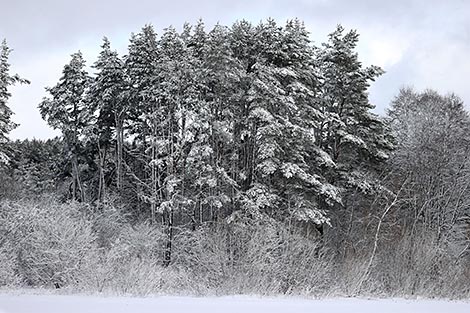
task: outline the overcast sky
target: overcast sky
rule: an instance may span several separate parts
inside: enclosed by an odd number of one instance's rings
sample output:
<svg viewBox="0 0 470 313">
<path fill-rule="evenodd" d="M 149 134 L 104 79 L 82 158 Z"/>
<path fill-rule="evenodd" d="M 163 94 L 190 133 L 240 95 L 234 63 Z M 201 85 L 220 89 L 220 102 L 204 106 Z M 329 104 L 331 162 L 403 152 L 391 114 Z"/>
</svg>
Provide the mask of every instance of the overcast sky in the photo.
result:
<svg viewBox="0 0 470 313">
<path fill-rule="evenodd" d="M 159 33 L 170 24 L 180 29 L 185 20 L 193 24 L 201 17 L 209 28 L 217 22 L 228 25 L 239 19 L 246 19 L 256 23 L 271 16 L 281 23 L 296 16 L 305 22 L 315 44 L 321 44 L 338 23 L 349 29 L 357 29 L 361 35 L 358 50 L 361 59 L 364 63 L 382 66 L 387 71 L 370 89 L 370 99 L 377 107 L 377 113 L 383 113 L 401 86 L 410 85 L 417 89 L 432 88 L 444 93 L 455 92 L 470 106 L 470 1 L 462 0 L 397 0 L 393 1 L 365 0 L 354 1 L 300 0 L 278 1 L 271 0 L 231 1 L 220 0 L 216 1 L 142 0 L 127 1 L 121 0 L 0 0 L 0 38 L 6 38 L 13 51 L 10 58 L 13 73 L 17 73 L 31 81 L 31 85 L 12 87 L 11 109 L 15 112 L 14 121 L 21 125 L 11 133 L 11 138 L 49 138 L 60 133 L 50 129 L 41 118 L 37 106 L 45 94 L 44 87 L 56 85 L 63 67 L 68 62 L 72 53 L 81 50 L 90 65 L 96 59 L 103 35 L 108 36 L 116 49 L 124 55 L 131 32 L 138 32 L 146 23 L 151 23 Z"/>
</svg>

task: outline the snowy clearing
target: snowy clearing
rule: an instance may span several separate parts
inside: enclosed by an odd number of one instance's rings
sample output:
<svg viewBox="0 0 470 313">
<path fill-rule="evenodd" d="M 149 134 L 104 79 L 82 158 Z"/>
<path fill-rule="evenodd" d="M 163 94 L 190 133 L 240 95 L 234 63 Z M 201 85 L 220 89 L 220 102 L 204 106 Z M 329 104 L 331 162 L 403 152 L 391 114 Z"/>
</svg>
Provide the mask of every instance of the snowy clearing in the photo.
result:
<svg viewBox="0 0 470 313">
<path fill-rule="evenodd" d="M 142 298 L 118 297 L 74 296 L 50 295 L 26 295 L 0 294 L 0 313 L 39 313 L 43 312 L 52 313 L 56 312 L 79 313 L 108 313 L 131 312 L 135 313 L 154 312 L 181 312 L 202 313 L 221 312 L 228 313 L 293 312 L 297 313 L 310 312 L 336 313 L 343 312 L 359 312 L 363 313 L 370 312 L 391 312 L 395 313 L 408 312 L 412 313 L 451 312 L 456 313 L 463 312 L 470 313 L 470 302 L 435 300 L 414 300 L 392 299 L 376 300 L 343 298 L 319 300 L 311 300 L 295 298 L 262 298 L 241 296 L 212 298 L 175 297 L 169 296 Z"/>
</svg>

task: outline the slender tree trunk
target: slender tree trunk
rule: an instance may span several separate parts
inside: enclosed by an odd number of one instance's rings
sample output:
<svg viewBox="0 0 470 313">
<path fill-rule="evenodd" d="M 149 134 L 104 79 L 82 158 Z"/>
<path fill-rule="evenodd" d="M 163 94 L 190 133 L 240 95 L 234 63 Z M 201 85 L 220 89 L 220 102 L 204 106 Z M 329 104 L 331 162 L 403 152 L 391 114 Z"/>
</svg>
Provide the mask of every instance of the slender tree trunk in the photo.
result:
<svg viewBox="0 0 470 313">
<path fill-rule="evenodd" d="M 170 208 L 169 214 L 168 214 L 167 235 L 166 247 L 165 248 L 164 261 L 163 265 L 166 267 L 170 265 L 171 261 L 172 248 L 173 230 L 173 219 L 174 215 L 173 208 Z"/>
<path fill-rule="evenodd" d="M 374 239 L 374 243 L 371 255 L 367 264 L 364 272 L 358 284 L 356 294 L 360 294 L 363 286 L 364 282 L 368 279 L 373 262 L 375 258 L 378 247 L 379 238 L 381 227 L 386 216 L 392 208 L 396 205 L 399 200 L 399 196 L 404 187 L 408 180 L 405 180 L 400 189 L 396 194 L 392 202 L 388 205 L 386 207 L 380 217 L 377 225 L 375 234 Z"/>
<path fill-rule="evenodd" d="M 98 197 L 98 204 L 101 204 L 105 195 L 105 184 L 104 169 L 106 165 L 105 163 L 106 157 L 106 149 L 103 149 L 100 144 L 99 140 L 98 139 L 98 144 L 99 164 L 99 176 Z"/>
<path fill-rule="evenodd" d="M 152 162 L 151 168 L 151 216 L 151 220 L 152 224 L 155 223 L 156 219 L 156 209 L 157 189 L 157 182 L 156 167 L 156 163 Z M 152 150 L 152 161 L 154 161 L 156 160 L 156 149 L 154 144 L 153 143 Z"/>
<path fill-rule="evenodd" d="M 152 223 L 156 223 L 156 211 L 158 192 L 158 167 L 156 162 L 158 157 L 157 148 L 156 146 L 157 142 L 157 137 L 158 133 L 157 129 L 158 125 L 155 117 L 154 117 L 152 134 L 151 147 L 151 219 Z M 154 113 L 156 110 L 154 107 Z"/>
<path fill-rule="evenodd" d="M 78 160 L 76 155 L 75 152 L 72 159 L 73 175 L 73 182 L 74 180 L 73 187 L 73 196 L 75 201 L 76 199 L 77 193 L 77 189 L 78 189 L 80 197 L 79 198 L 81 202 L 85 201 L 85 197 L 84 193 L 79 174 L 78 164 Z"/>
<path fill-rule="evenodd" d="M 77 198 L 76 197 L 76 190 L 77 190 L 75 174 L 75 166 L 76 165 L 72 164 L 72 199 L 74 202 Z"/>
<path fill-rule="evenodd" d="M 119 116 L 116 113 L 115 117 L 116 131 L 116 182 L 117 190 L 121 192 L 122 184 L 122 173 L 123 151 L 123 129 L 122 122 Z"/>
</svg>

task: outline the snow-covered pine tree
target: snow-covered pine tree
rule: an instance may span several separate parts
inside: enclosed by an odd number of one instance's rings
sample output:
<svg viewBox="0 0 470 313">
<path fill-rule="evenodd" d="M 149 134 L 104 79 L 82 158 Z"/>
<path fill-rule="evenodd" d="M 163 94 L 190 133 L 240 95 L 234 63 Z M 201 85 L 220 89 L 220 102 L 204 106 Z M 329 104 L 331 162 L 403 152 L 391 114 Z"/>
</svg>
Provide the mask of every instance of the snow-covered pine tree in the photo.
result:
<svg viewBox="0 0 470 313">
<path fill-rule="evenodd" d="M 125 80 L 124 63 L 119 57 L 117 52 L 112 50 L 110 42 L 106 37 L 104 37 L 101 51 L 97 61 L 92 66 L 98 71 L 93 79 L 88 96 L 88 100 L 97 112 L 94 131 L 96 138 L 94 138 L 98 146 L 99 162 L 99 173 L 98 200 L 102 199 L 104 195 L 105 181 L 105 173 L 107 166 L 107 155 L 114 141 L 115 152 L 116 186 L 119 192 L 122 186 L 123 170 L 124 124 L 126 120 L 128 106 L 124 96 L 126 90 L 127 84 Z"/>
<path fill-rule="evenodd" d="M 326 152 L 335 165 L 335 170 L 330 172 L 330 181 L 335 185 L 342 188 L 341 196 L 343 200 L 343 206 L 337 210 L 335 224 L 340 228 L 347 229 L 350 234 L 352 226 L 352 219 L 346 217 L 371 214 L 367 211 L 377 194 L 389 195 L 388 191 L 384 188 L 378 177 L 381 167 L 388 158 L 390 152 L 393 148 L 393 140 L 387 126 L 382 118 L 371 111 L 375 107 L 369 102 L 367 90 L 371 83 L 384 72 L 377 66 L 364 67 L 358 58 L 358 54 L 355 50 L 359 37 L 356 31 L 352 30 L 345 33 L 343 27 L 339 25 L 334 32 L 329 35 L 329 39 L 321 48 L 316 51 L 316 73 L 319 83 L 317 97 L 317 107 L 323 118 L 316 131 L 316 140 L 318 148 Z M 344 236 L 339 240 L 343 240 L 349 236 Z"/>
<path fill-rule="evenodd" d="M 191 171 L 197 176 L 194 193 L 198 196 L 196 200 L 199 208 L 199 222 L 207 221 L 214 221 L 227 215 L 233 210 L 232 205 L 234 196 L 238 186 L 235 181 L 236 170 L 231 169 L 233 163 L 230 157 L 234 148 L 232 132 L 233 128 L 234 113 L 232 109 L 232 101 L 239 85 L 239 76 L 240 66 L 233 56 L 229 43 L 230 31 L 227 27 L 217 24 L 206 36 L 201 33 L 200 26 L 197 26 L 192 39 L 194 50 L 201 63 L 201 69 L 197 74 L 202 85 L 201 90 L 196 123 L 194 124 L 197 135 L 190 155 Z M 199 41 L 205 41 L 205 46 Z"/>
<path fill-rule="evenodd" d="M 56 138 L 43 141 L 35 139 L 10 142 L 10 146 L 13 153 L 10 163 L 11 174 L 14 179 L 22 188 L 16 191 L 20 197 L 29 197 L 44 193 L 51 193 L 55 192 L 57 186 L 60 182 L 66 172 L 62 163 L 64 159 L 63 153 L 64 149 L 62 141 L 58 136 Z"/>
<path fill-rule="evenodd" d="M 136 136 L 143 143 L 147 142 L 145 136 L 148 136 L 144 114 L 151 112 L 156 100 L 156 95 L 155 84 L 157 81 L 157 73 L 156 64 L 158 55 L 157 40 L 157 36 L 152 25 L 146 25 L 138 34 L 132 34 L 128 49 L 128 54 L 124 57 L 126 74 L 130 85 L 128 95 L 130 119 L 132 117 L 131 124 L 130 133 Z"/>
<path fill-rule="evenodd" d="M 365 179 L 362 169 L 366 171 L 370 167 L 387 159 L 389 153 L 393 147 L 392 140 L 382 118 L 370 111 L 375 107 L 369 102 L 367 90 L 371 83 L 384 72 L 378 66 L 371 66 L 364 68 L 355 51 L 359 36 L 354 30 L 344 34 L 344 28 L 339 25 L 334 32 L 329 35 L 329 39 L 317 53 L 317 66 L 320 83 L 319 100 L 319 107 L 324 115 L 324 120 L 317 134 L 318 145 L 330 155 L 332 159 L 338 166 L 339 174 L 337 178 L 366 191 L 366 185 L 359 182 Z"/>
<path fill-rule="evenodd" d="M 330 183 L 330 173 L 335 167 L 334 163 L 325 151 L 317 145 L 315 135 L 323 116 L 317 107 L 318 87 L 319 83 L 315 71 L 314 53 L 315 49 L 309 41 L 309 34 L 302 22 L 298 20 L 292 20 L 287 22 L 282 31 L 281 43 L 278 51 L 276 72 L 274 75 L 281 85 L 283 90 L 281 106 L 282 110 L 278 113 L 279 119 L 284 125 L 283 134 L 288 134 L 281 144 L 283 153 L 281 168 L 285 199 L 288 214 L 293 218 L 309 225 L 313 224 L 319 226 L 330 222 L 324 210 L 341 203 L 341 199 L 338 188 Z"/>
<path fill-rule="evenodd" d="M 133 149 L 129 151 L 129 156 L 133 162 L 129 164 L 131 173 L 134 178 L 131 184 L 134 188 L 139 200 L 149 205 L 150 209 L 151 220 L 155 223 L 158 194 L 160 187 L 158 183 L 160 174 L 153 161 L 157 153 L 156 147 L 153 141 L 155 137 L 155 131 L 158 126 L 158 120 L 154 118 L 158 110 L 158 84 L 157 61 L 158 55 L 157 36 L 152 25 L 147 25 L 138 33 L 132 35 L 128 49 L 128 53 L 124 58 L 126 79 L 129 83 L 128 91 L 124 94 L 128 107 L 128 129 L 129 135 L 133 142 Z"/>
<path fill-rule="evenodd" d="M 195 117 L 195 105 L 198 98 L 197 81 L 195 75 L 193 59 L 196 60 L 187 49 L 185 41 L 190 38 L 190 27 L 186 24 L 181 35 L 172 27 L 166 28 L 158 42 L 159 50 L 159 57 L 157 61 L 158 83 L 158 110 L 151 117 L 153 124 L 153 141 L 155 152 L 152 161 L 153 166 L 161 173 L 158 183 L 160 187 L 160 197 L 158 205 L 158 211 L 162 216 L 166 235 L 166 240 L 164 256 L 164 265 L 168 266 L 171 261 L 174 224 L 174 214 L 189 210 L 192 200 L 187 194 L 187 188 L 188 184 L 186 175 L 187 159 L 193 138 L 190 129 Z"/>
<path fill-rule="evenodd" d="M 81 152 L 80 147 L 80 138 L 84 131 L 89 125 L 92 119 L 93 113 L 85 98 L 86 90 L 89 88 L 90 78 L 85 68 L 85 61 L 81 52 L 78 52 L 71 55 L 71 60 L 69 64 L 65 65 L 62 76 L 56 86 L 45 89 L 49 93 L 49 97 L 45 97 L 39 105 L 40 112 L 44 120 L 53 128 L 61 131 L 70 154 L 72 169 L 72 199 L 76 200 L 85 201 L 85 191 L 81 181 L 80 174 L 79 161 Z"/>
<path fill-rule="evenodd" d="M 8 101 L 11 96 L 8 88 L 18 83 L 29 83 L 27 80 L 23 79 L 17 74 L 11 76 L 10 71 L 9 56 L 12 50 L 8 46 L 5 38 L 0 45 L 0 164 L 5 163 L 9 160 L 7 153 L 5 144 L 9 141 L 8 136 L 9 132 L 17 126 L 11 119 L 13 113 L 8 105 Z"/>
<path fill-rule="evenodd" d="M 263 78 L 270 78 L 269 74 L 264 75 L 270 70 L 261 58 L 263 40 L 257 37 L 258 30 L 248 21 L 242 20 L 234 24 L 231 29 L 230 43 L 233 56 L 239 65 L 237 90 L 233 93 L 229 108 L 232 116 L 232 134 L 233 146 L 231 158 L 232 164 L 230 170 L 238 186 L 235 196 L 235 210 L 239 210 L 248 216 L 257 219 L 264 218 L 263 212 L 276 206 L 277 195 L 264 185 L 259 183 L 256 179 L 255 171 L 257 166 L 258 128 L 262 118 L 261 114 L 266 112 L 266 106 L 272 99 L 272 93 L 276 92 L 277 88 L 271 84 L 275 81 L 264 82 Z"/>
<path fill-rule="evenodd" d="M 325 153 L 315 146 L 314 127 L 317 123 L 319 117 L 314 107 L 316 79 L 313 73 L 313 48 L 309 45 L 308 34 L 301 23 L 297 21 L 288 22 L 285 28 L 278 27 L 272 19 L 255 27 L 246 22 L 235 24 L 232 31 L 234 55 L 243 63 L 242 77 L 236 105 L 233 109 L 235 118 L 234 133 L 240 176 L 237 180 L 242 187 L 239 196 L 242 207 L 254 217 L 262 217 L 264 213 L 280 219 L 292 218 L 310 223 L 321 224 L 329 222 L 319 202 L 332 204 L 340 202 L 338 190 L 323 177 L 324 172 L 321 166 L 332 163 Z"/>
<path fill-rule="evenodd" d="M 196 24 L 192 27 L 192 31 L 191 35 L 187 39 L 187 47 L 191 49 L 193 55 L 200 60 L 205 56 L 206 42 L 208 35 L 205 29 L 205 25 L 202 19 L 199 19 Z"/>
</svg>

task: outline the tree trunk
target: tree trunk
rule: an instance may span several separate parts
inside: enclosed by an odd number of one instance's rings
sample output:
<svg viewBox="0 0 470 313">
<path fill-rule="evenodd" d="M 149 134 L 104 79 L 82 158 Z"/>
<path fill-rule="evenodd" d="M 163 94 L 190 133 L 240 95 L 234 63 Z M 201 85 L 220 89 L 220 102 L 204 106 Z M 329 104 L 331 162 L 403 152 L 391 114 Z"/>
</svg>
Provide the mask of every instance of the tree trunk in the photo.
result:
<svg viewBox="0 0 470 313">
<path fill-rule="evenodd" d="M 99 140 L 98 139 L 98 144 L 99 164 L 99 178 L 98 195 L 97 200 L 98 198 L 98 204 L 101 204 L 105 195 L 105 184 L 104 169 L 106 165 L 105 163 L 106 157 L 106 149 L 101 147 Z"/>
<path fill-rule="evenodd" d="M 116 182 L 117 190 L 121 192 L 122 184 L 122 171 L 123 149 L 123 131 L 122 122 L 119 117 L 115 114 L 116 132 Z"/>
<path fill-rule="evenodd" d="M 80 197 L 79 198 L 80 201 L 85 201 L 85 197 L 81 182 L 79 175 L 78 162 L 77 156 L 74 154 L 72 159 L 73 175 L 73 199 L 76 200 L 77 194 L 77 189 L 78 189 Z"/>
<path fill-rule="evenodd" d="M 167 239 L 165 247 L 164 257 L 163 266 L 167 267 L 168 266 L 170 265 L 171 261 L 172 248 L 173 230 L 173 210 L 174 209 L 170 208 L 168 219 L 167 230 Z"/>
</svg>

